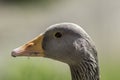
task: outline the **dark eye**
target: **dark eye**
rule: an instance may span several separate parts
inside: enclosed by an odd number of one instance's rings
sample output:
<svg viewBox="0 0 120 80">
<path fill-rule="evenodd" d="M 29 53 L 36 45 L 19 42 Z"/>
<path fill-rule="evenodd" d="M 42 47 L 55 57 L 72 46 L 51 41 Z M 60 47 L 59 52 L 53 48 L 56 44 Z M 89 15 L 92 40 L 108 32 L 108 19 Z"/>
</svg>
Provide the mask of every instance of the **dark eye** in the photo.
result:
<svg viewBox="0 0 120 80">
<path fill-rule="evenodd" d="M 61 38 L 62 37 L 62 33 L 58 32 L 56 32 L 55 35 L 56 38 Z"/>
</svg>

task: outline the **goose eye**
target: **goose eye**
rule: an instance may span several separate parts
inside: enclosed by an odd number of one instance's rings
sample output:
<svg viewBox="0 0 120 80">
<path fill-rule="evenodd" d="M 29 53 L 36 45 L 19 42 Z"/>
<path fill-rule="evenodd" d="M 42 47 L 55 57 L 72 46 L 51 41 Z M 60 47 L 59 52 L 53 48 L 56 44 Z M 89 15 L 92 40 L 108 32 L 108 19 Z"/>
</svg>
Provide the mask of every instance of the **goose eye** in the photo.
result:
<svg viewBox="0 0 120 80">
<path fill-rule="evenodd" d="M 62 37 L 62 33 L 58 32 L 56 32 L 54 36 L 57 38 L 61 38 Z"/>
</svg>

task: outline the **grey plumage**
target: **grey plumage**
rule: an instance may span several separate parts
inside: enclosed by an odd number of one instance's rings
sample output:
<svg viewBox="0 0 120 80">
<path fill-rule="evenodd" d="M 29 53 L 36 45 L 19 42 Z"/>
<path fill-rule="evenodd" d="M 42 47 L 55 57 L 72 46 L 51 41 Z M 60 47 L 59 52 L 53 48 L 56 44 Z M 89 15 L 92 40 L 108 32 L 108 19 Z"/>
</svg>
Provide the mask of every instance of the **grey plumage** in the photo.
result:
<svg viewBox="0 0 120 80">
<path fill-rule="evenodd" d="M 67 63 L 70 67 L 72 78 L 72 80 L 99 80 L 99 70 L 98 63 L 97 52 L 96 50 L 93 42 L 87 33 L 79 26 L 75 24 L 71 23 L 59 23 L 61 24 L 57 24 L 53 25 L 47 29 L 44 35 L 45 35 L 45 37 L 43 41 L 43 48 L 45 49 L 46 57 L 61 61 Z M 62 35 L 63 36 L 59 39 L 57 39 L 53 37 L 55 32 L 60 32 Z"/>
</svg>

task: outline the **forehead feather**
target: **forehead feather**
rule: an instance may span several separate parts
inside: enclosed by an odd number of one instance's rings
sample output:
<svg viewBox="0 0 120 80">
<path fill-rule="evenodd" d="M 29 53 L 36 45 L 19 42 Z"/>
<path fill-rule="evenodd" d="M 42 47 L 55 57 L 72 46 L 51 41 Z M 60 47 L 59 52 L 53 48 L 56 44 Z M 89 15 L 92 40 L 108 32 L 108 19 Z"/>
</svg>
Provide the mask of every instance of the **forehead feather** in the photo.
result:
<svg viewBox="0 0 120 80">
<path fill-rule="evenodd" d="M 88 35 L 79 25 L 72 23 L 57 23 L 59 24 L 50 25 L 52 26 L 48 27 L 46 31 L 54 31 L 58 30 L 67 31 L 71 31 L 78 34 L 85 36 L 89 36 Z"/>
</svg>

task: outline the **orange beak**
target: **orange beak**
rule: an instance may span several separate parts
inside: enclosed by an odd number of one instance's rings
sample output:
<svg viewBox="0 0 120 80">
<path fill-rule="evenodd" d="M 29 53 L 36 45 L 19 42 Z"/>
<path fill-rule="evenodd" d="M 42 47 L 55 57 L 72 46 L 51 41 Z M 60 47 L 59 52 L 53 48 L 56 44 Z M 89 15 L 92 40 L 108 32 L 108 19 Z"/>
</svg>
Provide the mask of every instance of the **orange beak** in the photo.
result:
<svg viewBox="0 0 120 80">
<path fill-rule="evenodd" d="M 34 56 L 39 57 L 45 56 L 44 55 L 44 51 L 42 47 L 42 43 L 44 36 L 42 34 L 40 35 L 34 39 L 25 44 L 24 45 L 17 48 L 13 50 L 11 54 L 13 57 L 20 56 L 25 56 L 36 57 Z"/>
</svg>

